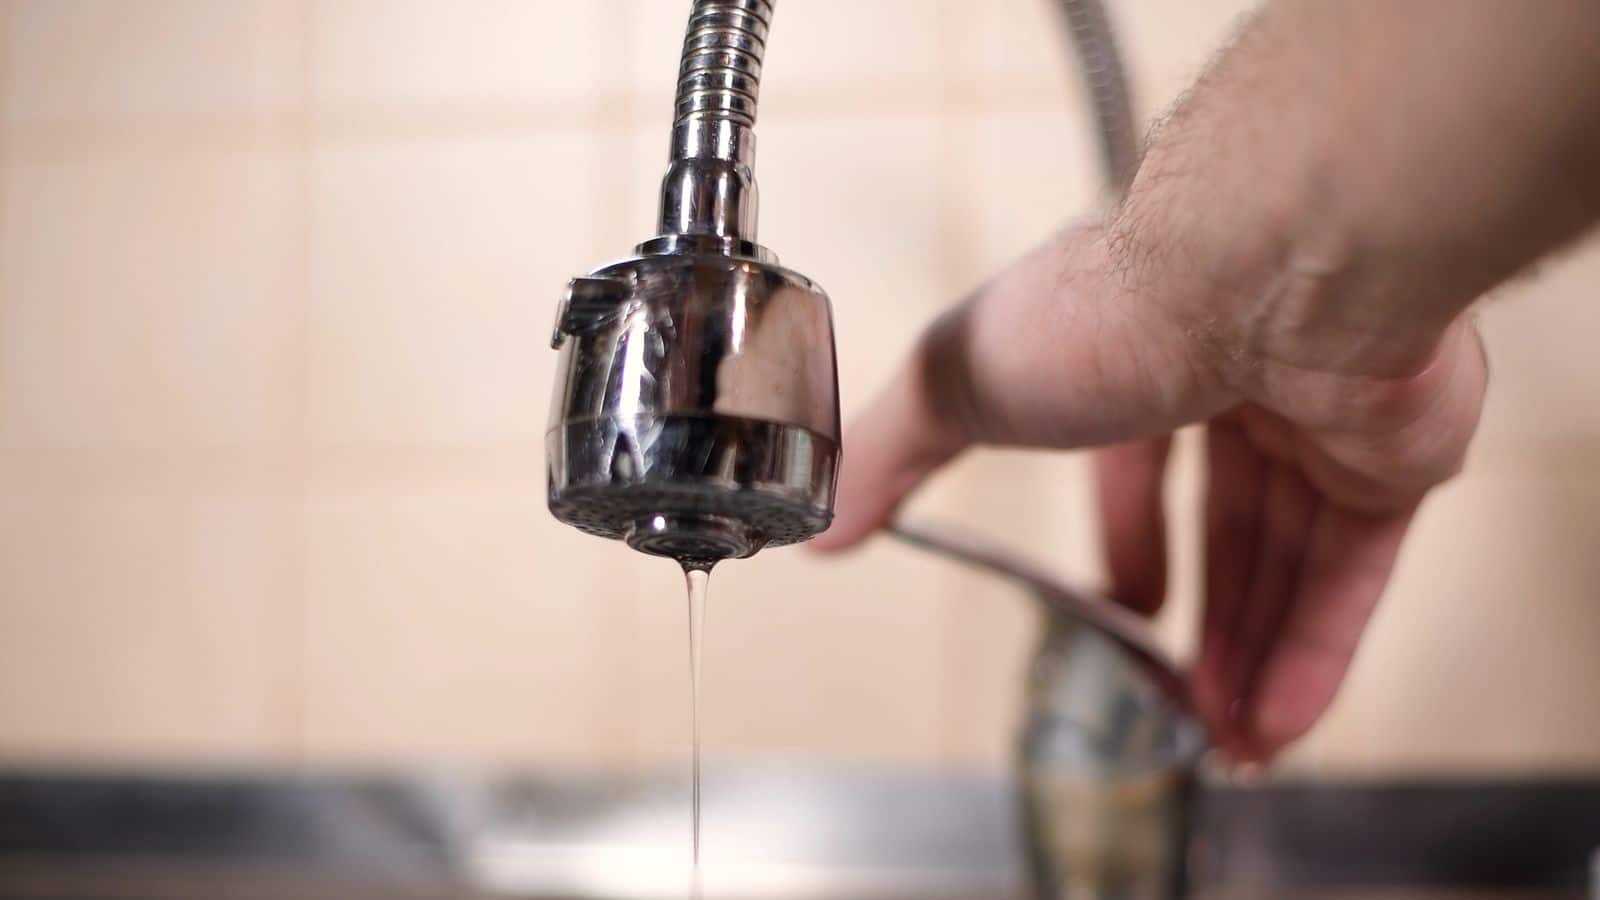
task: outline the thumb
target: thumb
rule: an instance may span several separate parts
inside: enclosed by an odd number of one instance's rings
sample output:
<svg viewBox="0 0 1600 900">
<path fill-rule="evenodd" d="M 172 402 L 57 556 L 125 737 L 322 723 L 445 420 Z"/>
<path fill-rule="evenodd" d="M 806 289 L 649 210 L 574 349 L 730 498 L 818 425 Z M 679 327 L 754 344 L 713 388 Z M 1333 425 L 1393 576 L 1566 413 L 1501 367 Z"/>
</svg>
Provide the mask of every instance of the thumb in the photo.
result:
<svg viewBox="0 0 1600 900">
<path fill-rule="evenodd" d="M 846 433 L 835 521 L 812 545 L 823 551 L 852 547 L 889 522 L 904 499 L 930 474 L 973 443 L 1064 448 L 1101 444 L 1160 434 L 1224 408 L 1228 404 L 1201 374 L 1212 368 L 1198 363 L 1198 347 L 1153 298 L 1129 287 L 1122 271 L 1110 265 L 1105 241 L 1097 229 L 1075 229 L 1043 246 L 935 322 L 921 337 L 909 359 Z"/>
</svg>

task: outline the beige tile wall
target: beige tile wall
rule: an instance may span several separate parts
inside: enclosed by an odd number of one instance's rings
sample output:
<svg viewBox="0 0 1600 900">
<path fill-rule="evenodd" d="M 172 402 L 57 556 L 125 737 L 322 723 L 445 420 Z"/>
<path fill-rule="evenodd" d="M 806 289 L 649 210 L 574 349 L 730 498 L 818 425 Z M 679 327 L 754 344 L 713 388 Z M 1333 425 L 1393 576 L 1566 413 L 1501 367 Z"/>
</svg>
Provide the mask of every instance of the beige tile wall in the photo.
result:
<svg viewBox="0 0 1600 900">
<path fill-rule="evenodd" d="M 543 511 L 541 435 L 554 359 L 543 340 L 560 283 L 645 237 L 652 221 L 684 3 L 678 0 L 0 0 L 0 759 L 116 763 L 456 763 L 654 765 L 682 758 L 687 742 L 684 612 L 674 569 L 557 526 Z M 765 240 L 834 294 L 847 413 L 885 377 L 921 321 L 1096 198 L 1086 114 L 1045 0 L 787 0 L 771 45 L 761 133 Z M 1600 324 L 1600 253 L 1553 263 L 1484 315 L 1499 368 L 1484 440 L 1471 472 L 1430 505 L 1348 691 L 1291 764 L 1319 772 L 1600 765 L 1600 566 L 1600 406 L 1590 338 Z M 925 765 L 1001 765 L 1033 623 L 1023 601 L 1005 588 L 883 542 L 836 563 L 782 550 L 717 573 L 710 620 L 707 745 L 713 755 L 796 754 Z M 1099 574 L 1082 458 L 996 451 L 967 457 L 918 500 L 918 508 L 1002 534 L 1083 578 Z M 1116 13 L 1151 110 L 1178 91 L 1244 4 L 1241 0 L 1116 0 Z M 1180 598 L 1162 624 L 1177 646 L 1193 628 L 1194 529 L 1177 516 Z M 1189 509 L 1197 489 L 1192 452 L 1178 460 L 1172 502 Z"/>
</svg>

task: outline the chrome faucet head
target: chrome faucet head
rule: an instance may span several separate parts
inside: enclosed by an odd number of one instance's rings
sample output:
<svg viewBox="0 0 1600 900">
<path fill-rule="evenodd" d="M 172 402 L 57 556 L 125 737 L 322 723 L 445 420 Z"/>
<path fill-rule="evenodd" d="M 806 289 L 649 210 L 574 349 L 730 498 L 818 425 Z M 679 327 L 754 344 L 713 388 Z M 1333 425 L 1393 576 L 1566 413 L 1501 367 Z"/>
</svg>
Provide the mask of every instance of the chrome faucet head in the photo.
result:
<svg viewBox="0 0 1600 900">
<path fill-rule="evenodd" d="M 779 265 L 775 254 L 756 243 L 756 187 L 753 175 L 755 101 L 773 0 L 695 0 L 684 47 L 670 166 L 663 183 L 660 235 L 639 245 L 634 256 L 572 280 L 559 313 L 552 344 L 562 351 L 547 440 L 550 509 L 557 518 L 592 534 L 624 540 L 637 550 L 702 565 L 808 539 L 826 529 L 831 520 L 840 436 L 834 344 L 829 299 L 812 281 Z"/>
<path fill-rule="evenodd" d="M 572 280 L 553 341 L 562 350 L 547 440 L 550 509 L 557 518 L 592 534 L 625 540 L 637 550 L 707 564 L 810 538 L 830 524 L 839 451 L 839 417 L 830 307 L 826 295 L 809 280 L 766 259 L 709 252 L 690 242 L 673 252 L 645 253 Z"/>
</svg>

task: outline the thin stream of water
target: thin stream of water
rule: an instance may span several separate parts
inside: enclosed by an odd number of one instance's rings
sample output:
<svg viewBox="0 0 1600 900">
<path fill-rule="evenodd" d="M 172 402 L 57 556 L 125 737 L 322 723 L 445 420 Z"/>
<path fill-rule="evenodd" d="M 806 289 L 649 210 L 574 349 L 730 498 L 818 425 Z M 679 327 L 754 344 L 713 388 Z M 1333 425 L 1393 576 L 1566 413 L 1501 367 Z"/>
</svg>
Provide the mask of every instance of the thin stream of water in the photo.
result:
<svg viewBox="0 0 1600 900">
<path fill-rule="evenodd" d="M 704 629 L 710 573 L 710 568 L 683 563 L 687 591 L 689 622 L 689 643 L 691 678 L 692 760 L 691 803 L 692 857 L 691 895 L 695 898 L 702 897 L 700 862 L 701 807 L 701 753 L 700 704 L 701 676 L 704 641 Z"/>
</svg>

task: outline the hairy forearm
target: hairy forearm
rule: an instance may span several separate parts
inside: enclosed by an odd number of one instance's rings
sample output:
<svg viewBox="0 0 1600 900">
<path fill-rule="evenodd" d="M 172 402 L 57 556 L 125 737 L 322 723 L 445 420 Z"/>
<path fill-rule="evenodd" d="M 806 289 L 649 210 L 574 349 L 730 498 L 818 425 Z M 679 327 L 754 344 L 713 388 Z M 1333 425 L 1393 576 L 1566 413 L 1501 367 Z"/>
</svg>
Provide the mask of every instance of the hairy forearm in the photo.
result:
<svg viewBox="0 0 1600 900">
<path fill-rule="evenodd" d="M 1146 163 L 1110 231 L 1113 248 L 1144 293 L 1182 307 L 1212 339 L 1296 366 L 1399 376 L 1426 364 L 1449 323 L 1482 293 L 1583 231 L 1600 216 L 1600 4 L 1590 0 L 1280 0 L 1254 18 L 1153 138 Z M 1194 312 L 1218 307 L 1232 314 L 1215 316 Z"/>
</svg>

